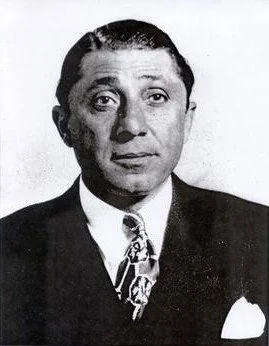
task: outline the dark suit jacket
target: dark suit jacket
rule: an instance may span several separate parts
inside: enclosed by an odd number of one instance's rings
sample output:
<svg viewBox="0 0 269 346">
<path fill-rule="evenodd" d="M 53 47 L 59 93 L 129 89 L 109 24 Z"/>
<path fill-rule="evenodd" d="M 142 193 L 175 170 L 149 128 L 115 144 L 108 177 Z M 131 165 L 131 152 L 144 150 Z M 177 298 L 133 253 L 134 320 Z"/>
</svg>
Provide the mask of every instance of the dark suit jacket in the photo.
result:
<svg viewBox="0 0 269 346">
<path fill-rule="evenodd" d="M 261 338 L 242 341 L 226 341 L 219 338 L 226 315 L 236 300 L 244 295 L 249 302 L 257 303 L 268 317 L 268 269 L 267 260 L 268 238 L 268 208 L 222 193 L 209 191 L 189 186 L 173 175 L 173 199 L 162 252 L 160 259 L 160 277 L 152 291 L 149 302 L 140 321 L 136 323 L 130 321 L 126 305 L 119 302 L 95 243 L 89 234 L 79 198 L 78 181 L 63 195 L 51 201 L 28 207 L 3 219 L 1 236 L 2 244 L 2 304 L 1 315 L 2 321 L 1 344 L 122 345 L 163 345 L 167 344 L 180 345 L 266 345 L 267 331 Z"/>
</svg>

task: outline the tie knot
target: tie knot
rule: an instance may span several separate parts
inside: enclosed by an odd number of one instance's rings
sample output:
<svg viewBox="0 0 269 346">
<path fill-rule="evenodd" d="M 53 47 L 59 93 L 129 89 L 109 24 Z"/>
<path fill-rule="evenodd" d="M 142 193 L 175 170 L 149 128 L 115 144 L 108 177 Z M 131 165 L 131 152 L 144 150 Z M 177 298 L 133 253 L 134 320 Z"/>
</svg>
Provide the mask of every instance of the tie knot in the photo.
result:
<svg viewBox="0 0 269 346">
<path fill-rule="evenodd" d="M 140 215 L 132 213 L 128 213 L 127 215 L 126 213 L 123 219 L 123 224 L 131 231 L 136 235 L 140 235 L 145 234 L 145 227 L 143 219 Z"/>
</svg>

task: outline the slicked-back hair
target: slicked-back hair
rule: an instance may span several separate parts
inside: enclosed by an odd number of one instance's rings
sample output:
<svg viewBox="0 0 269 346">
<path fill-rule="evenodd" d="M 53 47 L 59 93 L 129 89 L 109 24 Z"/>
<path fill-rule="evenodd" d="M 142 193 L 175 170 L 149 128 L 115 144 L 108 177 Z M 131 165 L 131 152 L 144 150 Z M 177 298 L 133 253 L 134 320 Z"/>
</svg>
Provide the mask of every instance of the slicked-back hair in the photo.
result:
<svg viewBox="0 0 269 346">
<path fill-rule="evenodd" d="M 110 23 L 98 28 L 92 32 L 88 32 L 70 49 L 65 58 L 62 67 L 60 80 L 56 92 L 56 96 L 60 104 L 68 114 L 70 112 L 69 107 L 68 97 L 71 89 L 82 77 L 80 69 L 81 65 L 81 61 L 85 54 L 93 51 L 104 50 L 109 50 L 111 51 L 127 49 L 135 49 L 152 50 L 161 48 L 166 50 L 175 61 L 178 67 L 178 73 L 182 80 L 185 86 L 187 95 L 187 109 L 189 104 L 189 99 L 194 82 L 194 77 L 191 69 L 183 56 L 179 52 L 168 35 L 154 25 L 146 22 L 133 20 L 123 20 Z"/>
</svg>

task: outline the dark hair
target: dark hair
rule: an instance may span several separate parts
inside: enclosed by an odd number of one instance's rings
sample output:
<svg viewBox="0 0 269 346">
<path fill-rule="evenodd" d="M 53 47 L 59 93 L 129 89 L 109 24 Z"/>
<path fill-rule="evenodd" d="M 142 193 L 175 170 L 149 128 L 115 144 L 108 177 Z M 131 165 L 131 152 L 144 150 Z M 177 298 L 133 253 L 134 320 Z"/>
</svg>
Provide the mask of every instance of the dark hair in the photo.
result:
<svg viewBox="0 0 269 346">
<path fill-rule="evenodd" d="M 117 50 L 130 48 L 139 49 L 156 49 L 161 48 L 166 49 L 173 59 L 174 58 L 179 68 L 179 73 L 185 85 L 187 94 L 187 108 L 189 103 L 189 99 L 194 82 L 194 77 L 191 69 L 184 58 L 179 52 L 167 34 L 162 31 L 154 25 L 145 22 L 133 20 L 123 20 L 110 23 L 98 28 L 92 32 L 87 33 L 70 49 L 65 58 L 62 67 L 60 80 L 56 92 L 56 96 L 61 106 L 69 113 L 69 109 L 68 96 L 73 85 L 81 78 L 80 71 L 81 60 L 86 53 L 98 50 Z"/>
</svg>

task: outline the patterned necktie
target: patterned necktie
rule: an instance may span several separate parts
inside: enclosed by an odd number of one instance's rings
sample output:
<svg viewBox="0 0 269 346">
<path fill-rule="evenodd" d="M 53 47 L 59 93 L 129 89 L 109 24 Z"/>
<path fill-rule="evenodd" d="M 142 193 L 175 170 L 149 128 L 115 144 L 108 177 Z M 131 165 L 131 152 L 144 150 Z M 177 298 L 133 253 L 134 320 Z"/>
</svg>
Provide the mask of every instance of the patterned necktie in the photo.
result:
<svg viewBox="0 0 269 346">
<path fill-rule="evenodd" d="M 123 227 L 127 227 L 127 229 L 133 232 L 134 236 L 125 254 L 123 261 L 120 263 L 115 284 L 116 291 L 120 300 L 128 304 L 131 303 L 133 320 L 140 319 L 147 303 L 148 303 L 149 297 L 152 287 L 155 283 L 159 273 L 159 266 L 156 254 L 153 245 L 149 239 L 145 230 L 144 221 L 140 215 L 132 213 L 129 213 L 124 216 L 123 223 Z"/>
</svg>

